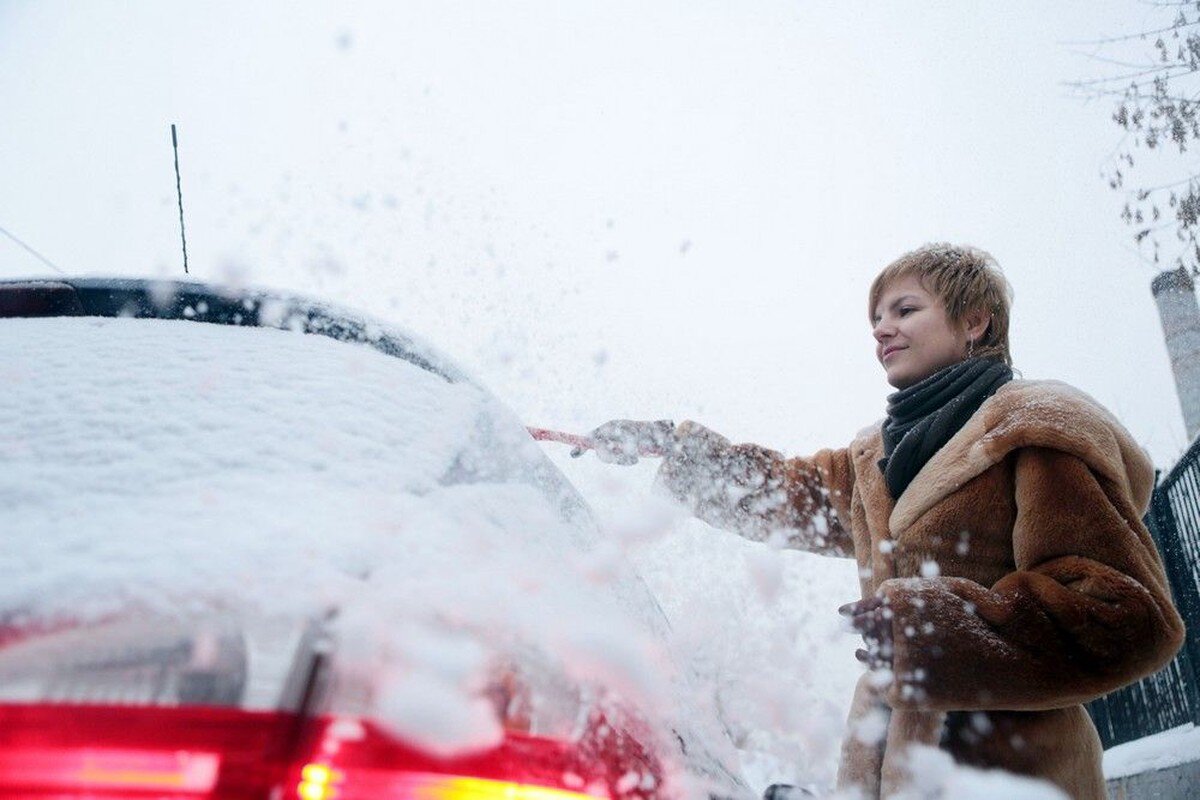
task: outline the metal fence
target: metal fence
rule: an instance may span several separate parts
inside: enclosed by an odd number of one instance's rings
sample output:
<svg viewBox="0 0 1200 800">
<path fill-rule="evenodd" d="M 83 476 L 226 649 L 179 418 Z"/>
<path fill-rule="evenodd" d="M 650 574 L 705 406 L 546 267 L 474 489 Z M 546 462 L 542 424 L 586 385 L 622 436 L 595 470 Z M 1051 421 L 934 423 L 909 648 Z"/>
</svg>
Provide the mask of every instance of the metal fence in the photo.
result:
<svg viewBox="0 0 1200 800">
<path fill-rule="evenodd" d="M 1162 555 L 1175 602 L 1187 628 L 1185 644 L 1173 661 L 1157 673 L 1087 705 L 1105 748 L 1190 723 L 1200 724 L 1200 442 L 1199 438 L 1156 488 L 1145 521 Z"/>
</svg>

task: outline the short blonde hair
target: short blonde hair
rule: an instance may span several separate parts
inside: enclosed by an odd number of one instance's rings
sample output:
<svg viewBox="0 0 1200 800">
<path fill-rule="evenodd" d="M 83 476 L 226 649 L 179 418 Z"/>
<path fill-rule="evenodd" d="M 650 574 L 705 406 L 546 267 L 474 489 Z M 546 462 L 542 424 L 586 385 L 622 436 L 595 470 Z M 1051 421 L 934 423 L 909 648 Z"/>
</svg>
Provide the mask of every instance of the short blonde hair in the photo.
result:
<svg viewBox="0 0 1200 800">
<path fill-rule="evenodd" d="M 1012 362 L 1009 344 L 1009 322 L 1013 291 L 994 258 L 982 249 L 945 243 L 926 244 L 903 255 L 884 268 L 874 280 L 869 290 L 868 317 L 873 321 L 876 307 L 883 290 L 895 280 L 910 276 L 916 276 L 926 290 L 941 300 L 951 324 L 959 324 L 969 312 L 981 310 L 990 315 L 990 323 L 980 338 L 973 343 L 973 355 L 996 358 L 1011 366 Z"/>
</svg>

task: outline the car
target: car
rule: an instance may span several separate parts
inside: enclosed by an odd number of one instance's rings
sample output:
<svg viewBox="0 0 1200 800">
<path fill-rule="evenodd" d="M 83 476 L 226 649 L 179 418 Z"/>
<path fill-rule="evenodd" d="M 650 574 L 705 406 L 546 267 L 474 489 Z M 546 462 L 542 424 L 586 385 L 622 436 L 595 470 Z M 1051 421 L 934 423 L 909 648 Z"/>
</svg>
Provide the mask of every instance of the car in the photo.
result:
<svg viewBox="0 0 1200 800">
<path fill-rule="evenodd" d="M 718 728 L 674 702 L 683 671 L 669 661 L 669 625 L 652 594 L 604 540 L 587 504 L 510 412 L 477 382 L 420 338 L 329 304 L 280 293 L 162 279 L 67 278 L 0 281 L 0 637 L 0 796 L 49 798 L 512 799 L 749 797 Z"/>
</svg>

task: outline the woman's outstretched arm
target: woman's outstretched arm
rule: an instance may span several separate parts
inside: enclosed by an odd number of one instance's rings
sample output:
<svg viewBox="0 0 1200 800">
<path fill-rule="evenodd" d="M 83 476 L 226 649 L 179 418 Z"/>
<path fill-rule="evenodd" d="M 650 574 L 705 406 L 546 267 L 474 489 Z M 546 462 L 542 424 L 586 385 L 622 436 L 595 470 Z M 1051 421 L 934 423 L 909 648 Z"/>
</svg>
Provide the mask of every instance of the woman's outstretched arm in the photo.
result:
<svg viewBox="0 0 1200 800">
<path fill-rule="evenodd" d="M 853 541 L 850 534 L 850 501 L 855 477 L 847 449 L 823 450 L 808 458 L 786 458 L 777 452 L 752 444 L 736 444 L 695 422 L 685 422 L 675 428 L 672 451 L 667 454 L 658 474 L 658 483 L 691 509 L 696 516 L 712 525 L 758 541 L 777 539 L 787 547 L 833 556 L 853 557 Z"/>
</svg>

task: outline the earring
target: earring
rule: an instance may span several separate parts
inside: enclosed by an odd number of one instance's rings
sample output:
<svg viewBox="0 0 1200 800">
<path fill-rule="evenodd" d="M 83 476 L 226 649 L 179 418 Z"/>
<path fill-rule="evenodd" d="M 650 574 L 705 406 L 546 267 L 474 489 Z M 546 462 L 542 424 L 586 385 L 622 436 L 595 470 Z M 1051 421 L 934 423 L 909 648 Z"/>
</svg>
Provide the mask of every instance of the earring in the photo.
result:
<svg viewBox="0 0 1200 800">
<path fill-rule="evenodd" d="M 969 359 L 973 357 L 974 340 L 969 338 L 968 342 L 967 357 Z"/>
</svg>

